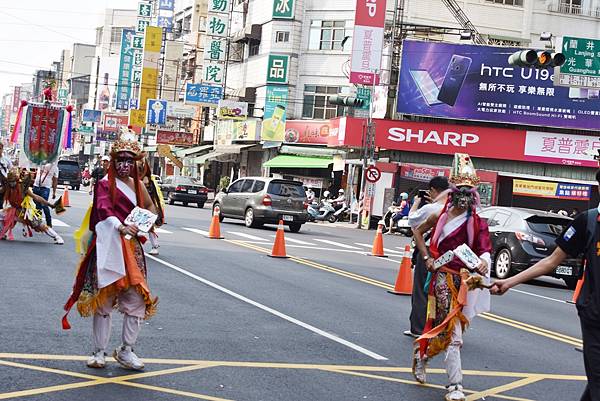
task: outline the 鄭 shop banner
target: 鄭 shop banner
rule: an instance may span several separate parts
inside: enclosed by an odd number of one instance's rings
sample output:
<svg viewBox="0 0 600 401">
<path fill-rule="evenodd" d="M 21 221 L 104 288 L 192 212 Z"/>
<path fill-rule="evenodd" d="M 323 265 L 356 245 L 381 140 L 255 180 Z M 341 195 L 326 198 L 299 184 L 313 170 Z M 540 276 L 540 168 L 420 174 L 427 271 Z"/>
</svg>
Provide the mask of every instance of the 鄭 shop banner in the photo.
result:
<svg viewBox="0 0 600 401">
<path fill-rule="evenodd" d="M 375 145 L 383 149 L 413 152 L 445 154 L 466 153 L 474 157 L 521 161 L 527 161 L 574 166 L 597 167 L 599 163 L 594 158 L 600 148 L 600 136 L 591 136 L 577 135 L 473 126 L 392 120 L 375 120 Z M 329 143 L 339 146 L 360 147 L 362 143 L 362 136 L 366 127 L 365 119 L 345 118 L 340 120 L 340 128 L 337 134 L 338 141 Z"/>
<path fill-rule="evenodd" d="M 370 85 L 375 85 L 379 83 L 379 71 L 381 66 L 386 10 L 386 0 L 357 0 L 356 7 L 351 63 L 350 83 Z"/>
</svg>

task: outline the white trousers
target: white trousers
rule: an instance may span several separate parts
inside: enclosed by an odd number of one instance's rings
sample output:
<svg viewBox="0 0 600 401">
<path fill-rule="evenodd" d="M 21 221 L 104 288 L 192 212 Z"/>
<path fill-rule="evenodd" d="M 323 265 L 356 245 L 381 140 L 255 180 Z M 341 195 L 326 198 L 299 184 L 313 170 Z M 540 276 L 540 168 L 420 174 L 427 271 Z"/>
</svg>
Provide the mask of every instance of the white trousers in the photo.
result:
<svg viewBox="0 0 600 401">
<path fill-rule="evenodd" d="M 124 314 L 122 332 L 122 344 L 133 347 L 136 343 L 141 326 L 141 322 L 145 315 L 145 304 L 142 295 L 137 292 L 132 286 L 126 291 L 121 292 L 116 295 L 118 307 L 119 311 Z M 115 298 L 107 299 L 106 303 L 99 308 L 94 315 L 93 320 L 93 341 L 94 351 L 103 350 L 107 348 L 111 332 L 113 306 Z"/>
<path fill-rule="evenodd" d="M 149 238 L 152 248 L 158 248 L 159 246 L 158 236 L 154 231 L 150 231 L 152 232 L 149 232 Z"/>
<path fill-rule="evenodd" d="M 450 344 L 445 353 L 445 360 L 446 370 L 450 384 L 462 384 L 463 377 L 462 372 L 461 359 L 460 350 L 463 344 L 462 334 L 463 335 L 461 324 L 457 320 L 457 322 L 452 333 Z"/>
</svg>

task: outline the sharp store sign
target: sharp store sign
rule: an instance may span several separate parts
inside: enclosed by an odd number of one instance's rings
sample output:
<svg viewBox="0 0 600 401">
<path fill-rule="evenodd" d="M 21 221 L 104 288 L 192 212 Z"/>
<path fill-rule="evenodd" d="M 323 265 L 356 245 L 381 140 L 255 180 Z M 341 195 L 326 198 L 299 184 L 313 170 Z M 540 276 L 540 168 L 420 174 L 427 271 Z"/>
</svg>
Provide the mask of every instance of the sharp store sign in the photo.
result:
<svg viewBox="0 0 600 401">
<path fill-rule="evenodd" d="M 508 56 L 520 49 L 515 48 L 412 41 L 405 41 L 404 45 L 398 94 L 398 113 L 448 118 L 581 129 L 600 129 L 600 90 L 559 87 L 553 84 L 552 70 L 513 67 L 508 64 Z"/>
</svg>

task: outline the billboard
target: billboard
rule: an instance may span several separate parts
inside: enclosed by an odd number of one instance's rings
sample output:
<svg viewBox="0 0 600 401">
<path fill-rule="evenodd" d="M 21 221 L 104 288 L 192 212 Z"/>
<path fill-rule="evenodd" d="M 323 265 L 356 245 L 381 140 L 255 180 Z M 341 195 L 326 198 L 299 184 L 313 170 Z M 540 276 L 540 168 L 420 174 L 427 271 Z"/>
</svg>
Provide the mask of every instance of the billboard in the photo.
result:
<svg viewBox="0 0 600 401">
<path fill-rule="evenodd" d="M 507 64 L 508 56 L 521 49 L 515 48 L 412 41 L 405 41 L 404 45 L 398 93 L 398 113 L 447 118 L 581 129 L 600 129 L 600 91 L 577 88 L 554 87 L 552 70 L 514 67 Z"/>
<path fill-rule="evenodd" d="M 134 49 L 132 46 L 133 39 L 135 35 L 135 31 L 131 29 L 123 29 L 122 33 L 121 44 L 120 62 L 116 104 L 116 108 L 122 110 L 128 110 L 129 108 L 131 93 L 131 78 L 133 66 Z"/>
<path fill-rule="evenodd" d="M 590 199 L 592 186 L 581 184 L 551 182 L 515 179 L 513 182 L 513 195 L 536 197 L 575 200 L 582 200 L 586 201 Z"/>
<path fill-rule="evenodd" d="M 288 100 L 288 88 L 284 86 L 276 86 L 268 85 L 266 88 L 266 97 L 261 136 L 261 140 L 273 142 L 283 142 L 285 138 L 286 118 L 286 111 Z"/>
<path fill-rule="evenodd" d="M 162 130 L 158 130 L 157 135 L 157 144 L 165 144 L 181 146 L 190 146 L 194 144 L 194 134 L 189 132 L 170 131 Z"/>
<path fill-rule="evenodd" d="M 327 145 L 331 129 L 331 122 L 327 120 L 320 121 L 316 120 L 286 120 L 285 143 L 323 145 Z"/>
<path fill-rule="evenodd" d="M 376 72 L 381 69 L 381 62 L 384 38 L 384 31 L 386 12 L 386 0 L 357 0 L 356 4 L 355 21 L 352 50 L 351 64 L 350 83 L 371 85 L 379 83 L 379 76 Z"/>
</svg>

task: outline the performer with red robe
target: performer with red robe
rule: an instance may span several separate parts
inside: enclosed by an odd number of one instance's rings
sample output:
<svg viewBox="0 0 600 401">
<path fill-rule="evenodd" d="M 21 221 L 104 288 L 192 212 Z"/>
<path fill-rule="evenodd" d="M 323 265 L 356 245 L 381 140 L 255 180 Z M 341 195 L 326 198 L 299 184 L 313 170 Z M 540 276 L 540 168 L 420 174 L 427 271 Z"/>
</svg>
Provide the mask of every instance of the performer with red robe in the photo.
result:
<svg viewBox="0 0 600 401">
<path fill-rule="evenodd" d="M 142 157 L 141 148 L 134 133 L 129 131 L 123 133 L 118 141 L 113 144 L 111 151 L 111 160 L 107 176 L 98 183 L 89 217 L 89 228 L 92 233 L 89 242 L 89 246 L 79 266 L 72 293 L 65 306 L 67 313 L 63 319 L 63 328 L 70 329 L 67 316 L 75 302 L 81 316 L 86 317 L 93 316 L 93 353 L 86 363 L 88 367 L 101 368 L 105 366 L 105 352 L 110 337 L 112 309 L 117 308 L 123 314 L 122 345 L 114 351 L 113 356 L 122 366 L 128 369 L 140 370 L 144 368 L 144 364 L 133 351 L 140 329 L 141 320 L 150 318 L 156 312 L 157 298 L 152 296 L 146 280 L 147 272 L 143 249 L 139 239 L 137 226 L 124 226 L 125 219 L 135 207 L 139 206 L 154 212 L 154 206 L 147 191 L 139 179 L 135 166 L 136 160 Z"/>
<path fill-rule="evenodd" d="M 416 244 L 425 261 L 429 273 L 428 280 L 428 297 L 427 320 L 423 335 L 415 341 L 416 346 L 413 358 L 413 373 L 417 381 L 424 383 L 426 379 L 426 365 L 429 360 L 442 351 L 446 352 L 446 369 L 450 383 L 447 387 L 446 401 L 464 401 L 460 352 L 463 343 L 462 335 L 472 318 L 479 313 L 489 311 L 490 303 L 490 291 L 484 288 L 485 283 L 489 284 L 489 274 L 491 245 L 487 223 L 477 215 L 476 209 L 479 205 L 479 196 L 477 190 L 479 181 L 469 155 L 456 153 L 449 180 L 451 184 L 448 200 L 443 210 L 438 214 L 433 215 L 415 231 Z M 472 277 L 466 265 L 457 257 L 436 270 L 433 262 L 448 251 L 453 251 L 464 243 L 481 259 L 475 269 L 478 274 Z M 422 235 L 432 229 L 430 246 L 428 250 Z"/>
</svg>

